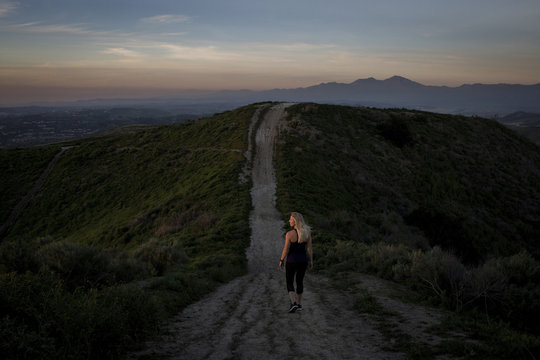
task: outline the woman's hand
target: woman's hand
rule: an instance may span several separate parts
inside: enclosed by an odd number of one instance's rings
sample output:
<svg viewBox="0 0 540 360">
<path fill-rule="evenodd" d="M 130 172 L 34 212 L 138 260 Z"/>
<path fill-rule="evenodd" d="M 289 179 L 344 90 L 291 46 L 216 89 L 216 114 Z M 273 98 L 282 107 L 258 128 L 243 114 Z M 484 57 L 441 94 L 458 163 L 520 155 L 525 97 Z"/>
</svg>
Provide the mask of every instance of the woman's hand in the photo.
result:
<svg viewBox="0 0 540 360">
<path fill-rule="evenodd" d="M 310 261 L 308 263 L 308 269 L 311 270 L 313 269 L 313 263 L 314 262 Z"/>
<path fill-rule="evenodd" d="M 284 261 L 282 260 L 280 260 L 279 267 L 281 269 L 283 269 L 284 265 Z"/>
</svg>

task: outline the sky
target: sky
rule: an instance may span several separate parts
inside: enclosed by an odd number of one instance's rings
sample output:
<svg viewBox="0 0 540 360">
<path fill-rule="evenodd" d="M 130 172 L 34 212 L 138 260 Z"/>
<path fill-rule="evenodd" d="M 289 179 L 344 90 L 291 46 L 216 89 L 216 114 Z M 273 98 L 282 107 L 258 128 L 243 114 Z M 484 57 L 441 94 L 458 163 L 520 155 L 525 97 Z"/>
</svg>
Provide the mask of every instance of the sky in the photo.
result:
<svg viewBox="0 0 540 360">
<path fill-rule="evenodd" d="M 80 98 L 149 96 L 169 94 L 188 89 L 218 90 L 223 89 L 263 89 L 304 87 L 332 81 L 349 83 L 358 79 L 372 77 L 383 80 L 396 74 L 427 85 L 457 86 L 468 83 L 509 83 L 540 84 L 540 0 L 264 0 L 0 0 L 0 104 L 21 103 L 27 101 L 73 100 Z"/>
</svg>

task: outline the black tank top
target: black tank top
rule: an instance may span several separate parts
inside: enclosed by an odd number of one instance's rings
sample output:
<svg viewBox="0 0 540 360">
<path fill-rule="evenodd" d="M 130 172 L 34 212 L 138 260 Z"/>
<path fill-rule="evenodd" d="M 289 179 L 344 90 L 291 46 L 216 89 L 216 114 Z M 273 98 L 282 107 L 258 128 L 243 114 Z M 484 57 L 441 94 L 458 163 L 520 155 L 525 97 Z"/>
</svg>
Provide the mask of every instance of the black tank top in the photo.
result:
<svg viewBox="0 0 540 360">
<path fill-rule="evenodd" d="M 298 242 L 299 236 L 298 237 L 298 232 L 294 229 L 297 235 L 297 240 L 298 241 L 294 242 L 291 241 L 289 251 L 287 257 L 287 262 L 290 263 L 297 263 L 308 262 L 307 255 L 306 247 L 307 243 L 306 242 L 300 243 Z"/>
</svg>

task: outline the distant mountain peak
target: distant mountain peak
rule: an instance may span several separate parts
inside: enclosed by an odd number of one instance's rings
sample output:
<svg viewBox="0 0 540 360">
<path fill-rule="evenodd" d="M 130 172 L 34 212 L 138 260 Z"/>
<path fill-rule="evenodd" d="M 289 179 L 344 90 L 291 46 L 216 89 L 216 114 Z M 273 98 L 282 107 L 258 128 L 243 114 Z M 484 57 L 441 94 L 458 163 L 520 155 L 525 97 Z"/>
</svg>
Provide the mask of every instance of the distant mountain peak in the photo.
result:
<svg viewBox="0 0 540 360">
<path fill-rule="evenodd" d="M 421 84 L 401 76 L 399 76 L 395 75 L 383 81 L 386 83 L 396 84 L 403 85 L 416 85 L 414 86 L 421 85 Z"/>
<path fill-rule="evenodd" d="M 406 86 L 411 86 L 409 85 L 418 86 L 422 86 L 422 84 L 413 81 L 404 77 L 395 75 L 391 77 L 384 80 L 378 80 L 372 77 L 364 79 L 359 79 L 350 84 L 351 85 L 374 84 L 378 83 L 379 84 Z"/>
<path fill-rule="evenodd" d="M 350 85 L 356 85 L 366 83 L 375 83 L 380 81 L 372 77 L 368 77 L 370 78 L 363 79 L 359 79 L 349 84 Z"/>
<path fill-rule="evenodd" d="M 387 79 L 384 80 L 387 81 L 401 81 L 405 80 L 408 81 L 412 81 L 404 77 L 397 75 L 395 75 Z"/>
</svg>

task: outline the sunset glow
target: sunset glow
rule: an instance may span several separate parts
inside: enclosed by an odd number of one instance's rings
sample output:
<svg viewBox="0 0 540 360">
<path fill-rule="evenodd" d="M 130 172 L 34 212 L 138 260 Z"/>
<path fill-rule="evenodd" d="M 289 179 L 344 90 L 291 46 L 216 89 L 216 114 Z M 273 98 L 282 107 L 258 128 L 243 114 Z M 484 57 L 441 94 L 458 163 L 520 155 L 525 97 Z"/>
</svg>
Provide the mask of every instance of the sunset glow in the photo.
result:
<svg viewBox="0 0 540 360">
<path fill-rule="evenodd" d="M 169 94 L 188 89 L 263 89 L 301 87 L 329 81 L 351 82 L 359 78 L 375 77 L 380 79 L 400 75 L 425 84 L 456 86 L 466 83 L 511 83 L 532 84 L 540 82 L 540 4 L 537 0 L 497 1 L 386 0 L 374 2 L 349 0 L 323 1 L 294 0 L 265 2 L 241 0 L 157 1 L 102 0 L 83 2 L 70 0 L 44 1 L 0 1 L 0 105 L 31 101 L 73 99 L 100 97 L 147 96 Z"/>
</svg>

